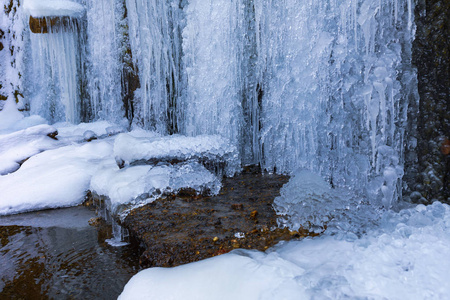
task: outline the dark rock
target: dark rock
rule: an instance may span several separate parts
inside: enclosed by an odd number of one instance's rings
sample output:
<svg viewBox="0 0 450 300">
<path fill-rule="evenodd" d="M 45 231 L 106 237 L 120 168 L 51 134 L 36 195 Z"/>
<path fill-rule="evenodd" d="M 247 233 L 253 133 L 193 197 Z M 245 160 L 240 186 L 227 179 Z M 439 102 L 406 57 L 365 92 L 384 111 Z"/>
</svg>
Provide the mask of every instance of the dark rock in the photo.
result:
<svg viewBox="0 0 450 300">
<path fill-rule="evenodd" d="M 55 131 L 48 134 L 46 135 L 49 137 L 55 140 L 58 140 L 56 136 L 58 135 L 58 131 L 56 129 Z"/>
<path fill-rule="evenodd" d="M 416 2 L 415 17 L 417 28 L 415 40 L 413 46 L 413 62 L 417 68 L 418 88 L 420 99 L 417 117 L 413 111 L 408 117 L 416 120 L 417 126 L 417 145 L 416 154 L 413 158 L 415 163 L 410 163 L 411 159 L 407 154 L 407 165 L 412 165 L 407 172 L 407 177 L 412 178 L 407 184 L 412 187 L 411 192 L 417 192 L 421 194 L 423 199 L 430 203 L 436 199 L 440 201 L 450 203 L 450 156 L 445 154 L 447 148 L 443 146 L 450 137 L 450 56 L 449 23 L 450 1 L 444 0 L 420 0 Z"/>
</svg>

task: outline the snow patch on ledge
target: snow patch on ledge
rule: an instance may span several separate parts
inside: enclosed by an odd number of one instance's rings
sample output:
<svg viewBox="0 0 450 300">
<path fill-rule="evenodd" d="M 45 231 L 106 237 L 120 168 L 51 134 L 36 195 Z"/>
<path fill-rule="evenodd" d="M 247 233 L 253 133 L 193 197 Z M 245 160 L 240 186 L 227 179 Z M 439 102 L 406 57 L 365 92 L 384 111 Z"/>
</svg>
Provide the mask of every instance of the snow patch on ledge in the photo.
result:
<svg viewBox="0 0 450 300">
<path fill-rule="evenodd" d="M 127 166 L 134 163 L 147 161 L 155 163 L 162 160 L 167 161 L 174 160 L 185 161 L 189 160 L 206 161 L 209 163 L 221 163 L 225 164 L 225 175 L 231 176 L 238 172 L 240 167 L 239 155 L 236 147 L 226 139 L 218 135 L 203 135 L 192 137 L 177 135 L 149 138 L 138 138 L 125 133 L 120 135 L 115 139 L 114 150 L 115 158 L 119 165 Z"/>
<path fill-rule="evenodd" d="M 62 16 L 66 16 L 75 18 L 80 17 L 84 14 L 85 10 L 84 6 L 78 3 L 70 1 L 64 0 L 25 0 L 23 7 L 25 12 L 26 13 L 34 17 L 45 17 Z"/>
<path fill-rule="evenodd" d="M 23 164 L 20 169 L 13 173 L 0 177 L 0 215 L 14 214 L 23 212 L 79 205 L 84 201 L 92 176 L 97 170 L 105 165 L 116 165 L 112 155 L 112 143 L 105 141 L 95 141 L 90 143 L 67 146 L 43 152 L 32 157 Z"/>
</svg>

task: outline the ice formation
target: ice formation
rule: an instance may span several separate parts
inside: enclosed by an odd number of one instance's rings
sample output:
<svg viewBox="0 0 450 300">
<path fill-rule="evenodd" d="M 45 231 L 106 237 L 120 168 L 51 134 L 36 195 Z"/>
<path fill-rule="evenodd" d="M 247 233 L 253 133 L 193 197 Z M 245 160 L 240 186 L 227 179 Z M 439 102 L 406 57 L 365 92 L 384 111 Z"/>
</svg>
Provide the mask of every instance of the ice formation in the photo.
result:
<svg viewBox="0 0 450 300">
<path fill-rule="evenodd" d="M 129 166 L 143 162 L 171 161 L 194 159 L 204 164 L 204 159 L 226 164 L 225 174 L 232 175 L 244 164 L 258 164 L 267 171 L 294 175 L 274 204 L 282 216 L 280 225 L 295 228 L 302 226 L 321 231 L 327 225 L 329 235 L 279 247 L 268 253 L 242 251 L 175 269 L 153 269 L 139 273 L 127 286 L 122 297 L 135 299 L 139 296 L 169 299 L 182 292 L 183 298 L 277 298 L 319 297 L 340 298 L 443 298 L 449 293 L 450 287 L 441 280 L 431 280 L 448 276 L 448 206 L 437 203 L 428 207 L 421 206 L 395 213 L 384 209 L 400 208 L 408 105 L 415 102 L 415 74 L 411 64 L 411 44 L 414 33 L 413 2 L 409 0 L 305 0 L 234 0 L 226 1 L 130 0 L 36 1 L 0 0 L 0 43 L 0 97 L 9 99 L 0 103 L 0 133 L 10 141 L 16 131 L 48 122 L 60 130 L 59 148 L 35 154 L 50 147 L 45 136 L 32 137 L 20 132 L 24 142 L 14 144 L 25 156 L 34 155 L 15 172 L 0 177 L 0 214 L 79 204 L 90 186 L 118 203 L 133 202 L 158 188 L 162 190 L 182 186 L 217 186 L 215 177 L 198 164 Z M 26 24 L 30 15 L 44 18 L 49 25 L 46 33 L 32 33 Z M 125 131 L 129 126 L 153 131 L 137 131 L 86 144 L 76 144 Z M 57 122 L 79 123 L 103 120 L 102 128 L 83 124 L 75 129 Z M 68 17 L 59 27 L 51 27 L 53 16 Z M 20 116 L 17 109 L 45 118 Z M 8 159 L 10 171 L 16 168 L 18 159 Z M 119 171 L 116 160 L 126 167 Z M 42 140 L 38 145 L 32 146 L 34 140 Z"/>
<path fill-rule="evenodd" d="M 174 165 L 162 164 L 155 166 L 136 166 L 120 169 L 116 166 L 114 167 L 108 166 L 96 173 L 93 177 L 90 184 L 90 190 L 97 195 L 104 196 L 108 198 L 109 211 L 118 214 L 118 206 L 125 205 L 140 206 L 155 200 L 160 197 L 169 194 L 175 194 L 182 189 L 190 189 L 194 190 L 199 194 L 205 193 L 216 194 L 219 192 L 221 185 L 220 180 L 213 174 L 207 170 L 201 165 L 195 162 L 183 163 Z"/>
<path fill-rule="evenodd" d="M 114 149 L 114 153 L 116 160 L 120 166 L 125 166 L 142 163 L 156 163 L 159 161 L 164 161 L 169 162 L 173 160 L 177 161 L 196 160 L 212 166 L 218 165 L 221 163 L 225 165 L 225 174 L 231 176 L 238 172 L 240 168 L 239 156 L 236 147 L 227 140 L 218 135 L 202 135 L 194 137 L 176 135 L 153 138 L 137 138 L 125 133 L 119 135 L 115 140 Z"/>
</svg>

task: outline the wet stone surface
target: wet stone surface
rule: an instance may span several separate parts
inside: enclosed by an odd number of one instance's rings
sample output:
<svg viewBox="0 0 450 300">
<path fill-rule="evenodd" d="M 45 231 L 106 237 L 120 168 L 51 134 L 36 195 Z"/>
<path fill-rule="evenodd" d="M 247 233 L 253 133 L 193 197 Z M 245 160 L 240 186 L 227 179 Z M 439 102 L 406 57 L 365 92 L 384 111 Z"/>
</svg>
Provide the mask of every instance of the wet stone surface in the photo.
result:
<svg viewBox="0 0 450 300">
<path fill-rule="evenodd" d="M 195 261 L 226 253 L 237 248 L 265 250 L 282 240 L 305 237 L 309 232 L 290 232 L 289 230 L 276 228 L 276 216 L 272 206 L 274 198 L 279 195 L 279 190 L 288 180 L 288 176 L 274 175 L 263 175 L 249 171 L 232 178 L 224 178 L 223 187 L 219 195 L 212 197 L 196 196 L 188 192 L 158 200 L 150 204 L 134 210 L 127 216 L 122 225 L 128 229 L 133 240 L 141 245 L 143 252 L 140 257 L 140 267 L 170 267 Z"/>
</svg>

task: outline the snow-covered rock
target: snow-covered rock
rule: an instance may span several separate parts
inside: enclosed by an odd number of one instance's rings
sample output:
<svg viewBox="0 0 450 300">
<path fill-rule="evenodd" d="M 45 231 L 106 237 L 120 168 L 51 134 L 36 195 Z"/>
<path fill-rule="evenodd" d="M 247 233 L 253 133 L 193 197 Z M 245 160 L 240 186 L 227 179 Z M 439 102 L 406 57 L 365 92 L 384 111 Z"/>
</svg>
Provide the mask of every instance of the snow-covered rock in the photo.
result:
<svg viewBox="0 0 450 300">
<path fill-rule="evenodd" d="M 176 193 L 182 189 L 192 189 L 199 193 L 209 192 L 216 195 L 220 190 L 221 184 L 218 178 L 199 164 L 194 162 L 171 165 L 162 165 L 152 166 L 148 165 L 128 167 L 120 170 L 117 166 L 108 166 L 96 173 L 91 180 L 90 189 L 95 194 L 108 197 L 111 205 L 110 210 L 114 213 L 118 206 L 123 204 L 138 205 L 142 205 L 152 201 L 164 194 L 172 193 Z"/>
<path fill-rule="evenodd" d="M 0 215 L 12 214 L 29 211 L 51 208 L 73 206 L 81 204 L 84 200 L 90 184 L 91 177 L 101 167 L 105 165 L 115 165 L 112 153 L 112 143 L 107 141 L 95 141 L 90 143 L 66 146 L 43 152 L 32 157 L 24 163 L 18 171 L 4 176 L 0 176 Z"/>
<path fill-rule="evenodd" d="M 25 0 L 23 6 L 25 12 L 30 15 L 34 17 L 44 17 L 61 16 L 76 17 L 80 17 L 84 14 L 85 10 L 84 6 L 78 3 L 72 1 L 64 0 Z"/>
<path fill-rule="evenodd" d="M 450 284 L 447 279 L 450 274 L 450 206 L 437 202 L 426 207 L 422 205 L 398 212 L 386 211 L 378 224 L 359 239 L 343 239 L 339 236 L 326 235 L 316 238 L 284 243 L 264 253 L 255 251 L 240 250 L 209 259 L 173 268 L 152 268 L 141 271 L 130 280 L 119 297 L 120 300 L 157 299 L 183 299 L 187 300 L 228 299 L 265 300 L 292 299 L 447 299 L 450 294 Z"/>
<path fill-rule="evenodd" d="M 16 171 L 20 166 L 21 162 L 30 157 L 45 150 L 56 148 L 58 144 L 52 137 L 56 136 L 57 130 L 53 126 L 42 124 L 8 134 L 0 135 L 0 175 L 4 175 Z"/>
<path fill-rule="evenodd" d="M 114 155 L 119 166 L 125 166 L 146 163 L 156 163 L 160 161 L 180 161 L 195 160 L 207 164 L 224 164 L 226 175 L 231 176 L 239 170 L 240 165 L 238 152 L 236 147 L 227 140 L 217 135 L 203 135 L 192 137 L 177 135 L 149 138 L 142 138 L 134 137 L 129 134 L 120 134 L 116 139 L 114 145 Z"/>
</svg>

